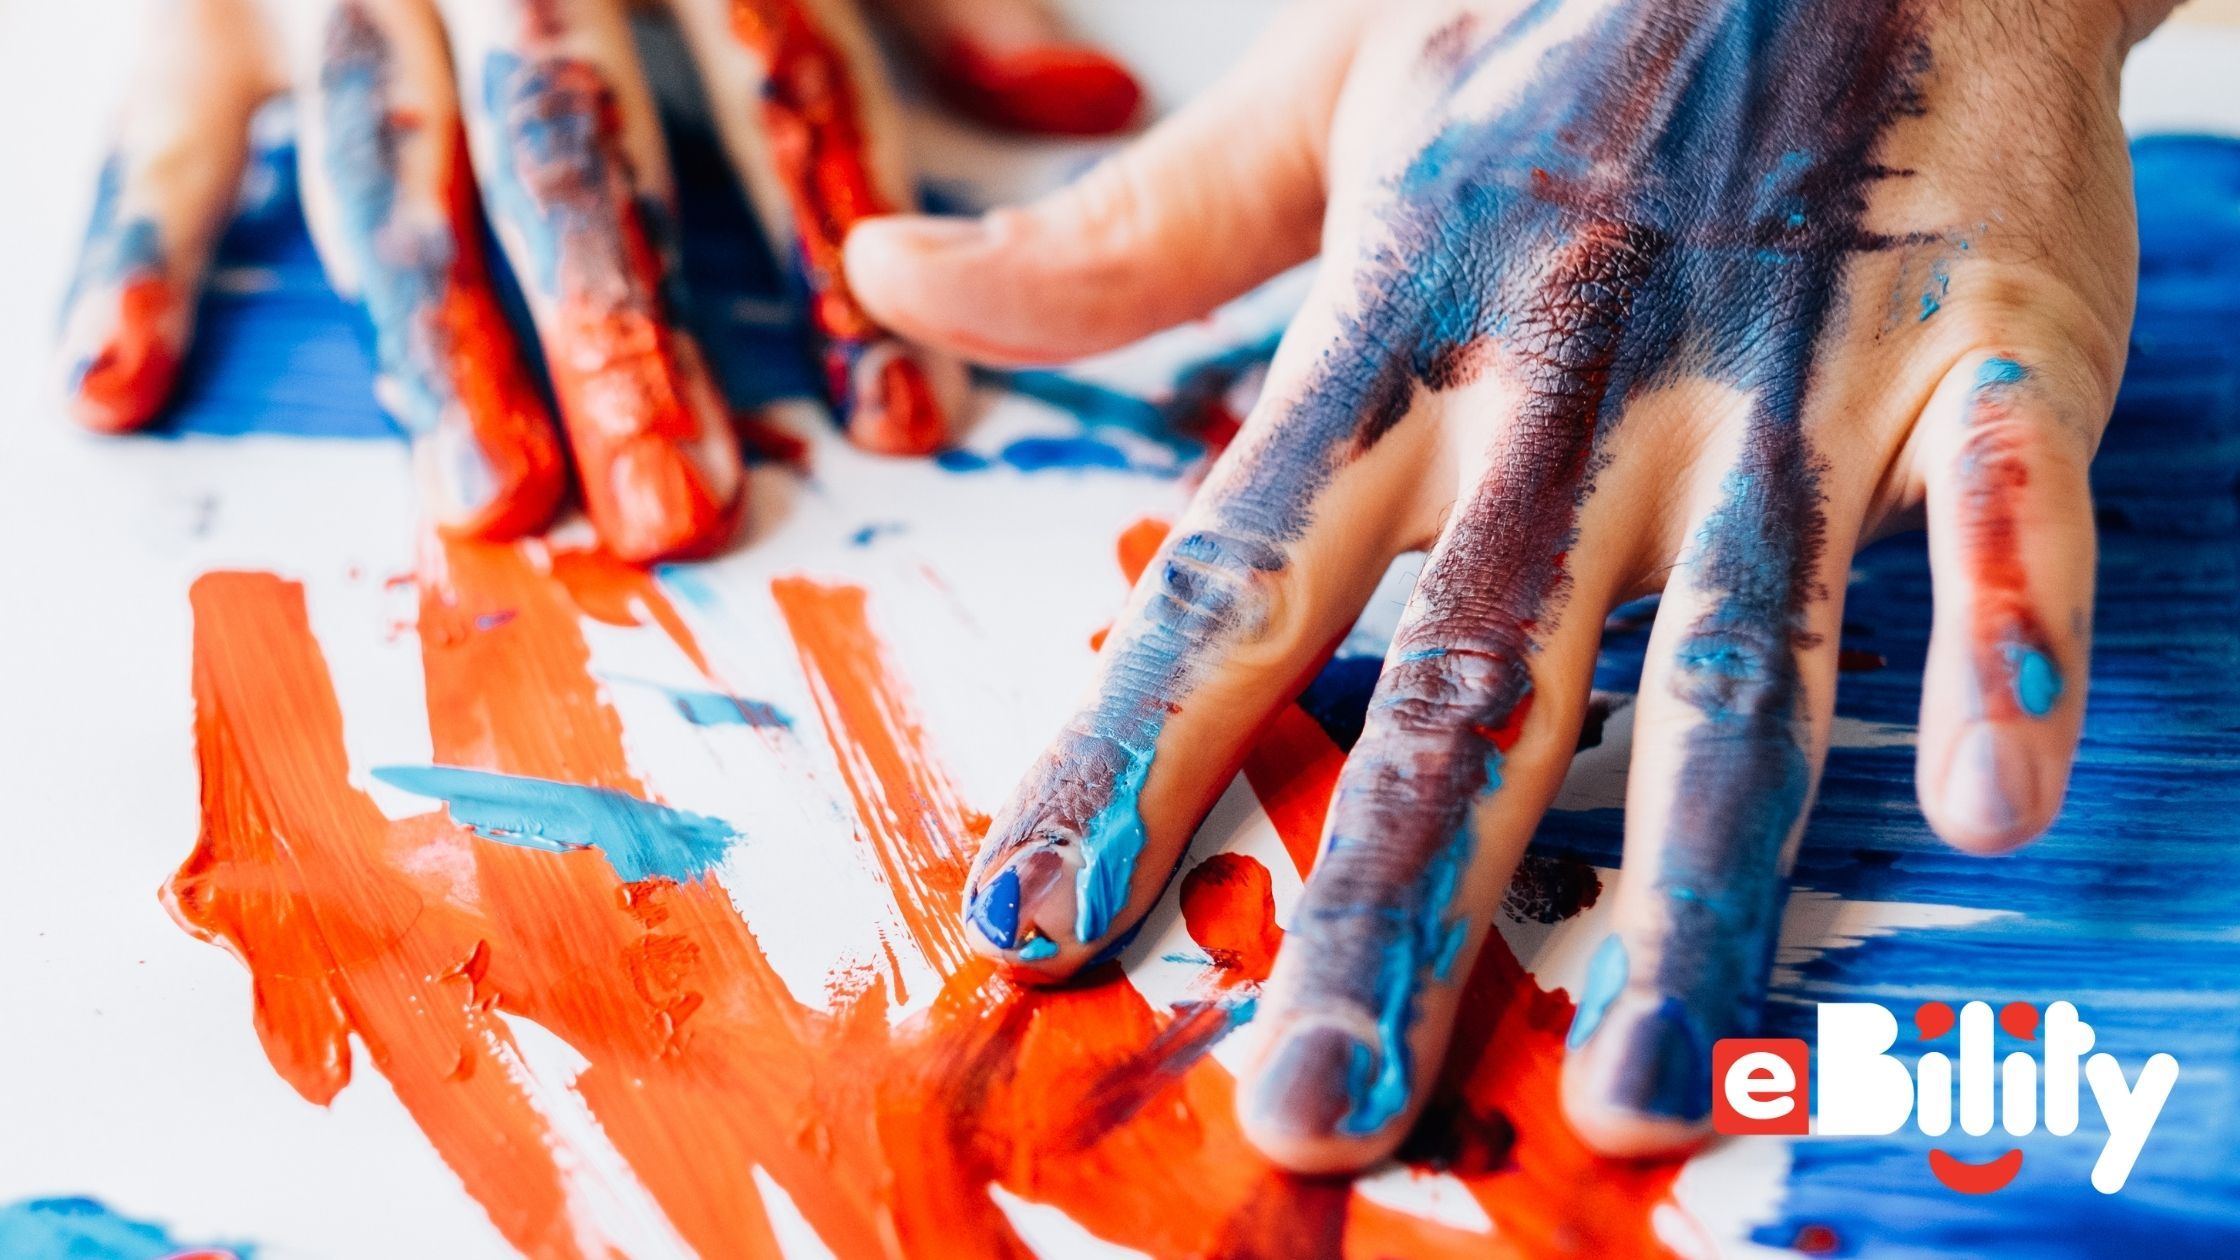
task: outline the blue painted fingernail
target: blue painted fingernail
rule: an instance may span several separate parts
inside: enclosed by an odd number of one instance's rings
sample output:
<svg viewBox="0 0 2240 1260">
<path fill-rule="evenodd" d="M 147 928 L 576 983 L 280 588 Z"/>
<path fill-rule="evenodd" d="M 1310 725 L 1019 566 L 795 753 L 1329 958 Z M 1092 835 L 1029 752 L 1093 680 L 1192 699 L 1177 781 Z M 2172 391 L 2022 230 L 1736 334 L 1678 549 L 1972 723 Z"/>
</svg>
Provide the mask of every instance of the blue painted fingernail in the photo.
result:
<svg viewBox="0 0 2240 1260">
<path fill-rule="evenodd" d="M 1628 955 L 1620 938 L 1614 934 L 1606 937 L 1589 963 L 1574 1022 L 1567 1037 L 1567 1047 L 1577 1050 L 1591 1038 L 1625 985 L 1628 977 Z"/>
<path fill-rule="evenodd" d="M 1710 1070 L 1707 1040 L 1699 1022 L 1680 999 L 1667 997 L 1632 1030 L 1632 1037 L 1617 1071 L 1609 1096 L 1610 1105 L 1644 1114 L 1695 1122 L 1708 1115 L 1710 1107 Z"/>
<path fill-rule="evenodd" d="M 971 905 L 970 916 L 972 922 L 990 942 L 1003 949 L 1013 949 L 1017 942 L 1020 895 L 1019 877 L 1015 869 L 1008 867 L 983 887 Z"/>
<path fill-rule="evenodd" d="M 1375 1053 L 1356 1037 L 1327 1025 L 1314 1025 L 1289 1038 L 1267 1059 L 1251 1096 L 1251 1110 L 1268 1126 L 1300 1138 L 1321 1138 L 1352 1130 L 1349 1124 L 1355 1109 L 1355 1081 L 1367 1075 Z"/>
</svg>

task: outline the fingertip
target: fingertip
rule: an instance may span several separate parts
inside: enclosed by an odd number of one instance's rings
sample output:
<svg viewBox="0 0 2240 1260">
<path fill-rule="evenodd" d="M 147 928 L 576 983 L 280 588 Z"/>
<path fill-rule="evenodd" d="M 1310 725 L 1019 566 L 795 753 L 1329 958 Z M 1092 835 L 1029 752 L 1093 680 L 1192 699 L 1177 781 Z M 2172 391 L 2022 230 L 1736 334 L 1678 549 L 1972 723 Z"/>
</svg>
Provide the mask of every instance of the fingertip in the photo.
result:
<svg viewBox="0 0 2240 1260">
<path fill-rule="evenodd" d="M 1145 93 L 1136 78 L 1116 60 L 1094 47 L 1070 43 L 1040 44 L 998 51 L 965 39 L 954 40 L 939 61 L 944 92 L 956 107 L 982 123 L 1013 130 L 1055 136 L 1096 137 L 1127 130 L 1141 111 Z"/>
<path fill-rule="evenodd" d="M 850 230 L 843 247 L 843 264 L 848 287 L 873 321 L 910 339 L 963 349 L 970 335 L 957 327 L 958 316 L 971 314 L 959 289 L 989 238 L 983 219 L 918 215 L 885 215 L 860 221 Z"/>
<path fill-rule="evenodd" d="M 602 465 L 587 465 L 583 470 L 587 504 L 605 546 L 618 557 L 633 564 L 700 558 L 720 550 L 734 530 L 744 505 L 743 480 L 732 478 L 728 487 L 710 484 L 712 478 L 681 443 L 642 434 L 619 444 Z"/>
<path fill-rule="evenodd" d="M 1073 869 L 1059 850 L 1038 847 L 1010 860 L 968 890 L 963 908 L 971 945 L 984 956 L 1003 964 L 1012 978 L 1035 986 L 1060 983 L 1107 955 L 1096 943 L 1076 940 L 1076 906 Z"/>
<path fill-rule="evenodd" d="M 1324 1175 L 1355 1172 L 1391 1155 L 1404 1138 L 1416 1114 L 1412 1099 L 1396 1109 L 1365 1108 L 1358 1085 L 1370 1075 L 1376 1052 L 1354 1032 L 1324 1020 L 1272 1024 L 1237 1096 L 1237 1119 L 1247 1139 L 1270 1160 L 1297 1174 Z"/>
<path fill-rule="evenodd" d="M 852 408 L 846 422 L 849 436 L 858 447 L 881 455 L 912 456 L 931 454 L 947 445 L 950 433 L 949 417 L 966 392 L 963 368 L 951 358 L 897 342 L 875 344 L 853 367 L 850 388 Z"/>
<path fill-rule="evenodd" d="M 541 433 L 530 429 L 501 444 L 484 444 L 474 434 L 445 426 L 415 440 L 412 453 L 424 503 L 444 537 L 487 542 L 508 542 L 535 532 L 551 519 L 565 490 L 566 471 L 548 424 Z"/>
<path fill-rule="evenodd" d="M 66 411 L 75 423 L 98 434 L 123 434 L 146 426 L 162 411 L 171 394 L 181 365 L 184 335 L 177 306 L 167 293 L 148 290 L 168 288 L 159 281 L 139 281 L 126 285 L 97 335 L 74 340 L 64 353 L 62 393 Z"/>
<path fill-rule="evenodd" d="M 1924 814 L 1936 834 L 1963 852 L 1988 856 L 2009 852 L 2033 840 L 2051 826 L 2065 794 L 2068 759 L 2037 732 L 2015 728 L 2014 724 L 1980 721 L 1969 723 L 1943 743 L 1946 753 L 1933 759 L 1926 750 L 1937 745 L 1924 742 L 1924 756 L 1917 765 L 1917 791 Z"/>
<path fill-rule="evenodd" d="M 1584 1142 L 1599 1153 L 1610 1157 L 1641 1158 L 1683 1153 L 1700 1145 L 1710 1136 L 1711 1039 L 1695 1016 L 1677 998 L 1628 989 L 1589 1015 L 1590 1005 L 1582 1001 L 1580 1022 L 1575 1024 L 1562 1077 L 1562 1101 L 1567 1118 Z"/>
</svg>

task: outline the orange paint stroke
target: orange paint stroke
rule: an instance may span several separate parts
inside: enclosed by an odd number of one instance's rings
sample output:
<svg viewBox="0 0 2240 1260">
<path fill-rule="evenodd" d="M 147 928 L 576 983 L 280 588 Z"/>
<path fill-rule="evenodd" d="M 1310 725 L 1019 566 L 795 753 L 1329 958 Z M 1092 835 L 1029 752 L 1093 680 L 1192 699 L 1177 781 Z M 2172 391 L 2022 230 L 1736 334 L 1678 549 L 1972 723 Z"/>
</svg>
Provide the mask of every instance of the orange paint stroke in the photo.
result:
<svg viewBox="0 0 2240 1260">
<path fill-rule="evenodd" d="M 966 807 L 931 753 L 922 730 L 912 718 L 910 700 L 894 688 L 890 663 L 868 624 L 865 592 L 857 587 L 824 585 L 804 578 L 781 578 L 770 584 L 773 597 L 795 641 L 803 669 L 857 809 L 861 839 L 869 845 L 913 941 L 939 975 L 954 975 L 973 954 L 964 937 L 959 895 L 971 862 L 970 844 L 987 831 L 988 819 Z"/>
<path fill-rule="evenodd" d="M 751 1170 L 773 1178 L 826 1245 L 842 1256 L 1021 1256 L 1027 1251 L 987 1187 L 1058 1208 L 1090 1234 L 1157 1255 L 1525 1255 L 1552 1239 L 1593 1254 L 1653 1254 L 1647 1210 L 1669 1190 L 1669 1166 L 1634 1172 L 1591 1159 L 1560 1124 L 1553 1079 L 1571 1003 L 1533 987 L 1498 943 L 1478 970 L 1463 1096 L 1472 1111 L 1505 1111 L 1517 1124 L 1514 1166 L 1466 1180 L 1503 1228 L 1495 1240 L 1406 1216 L 1330 1183 L 1288 1178 L 1256 1156 L 1233 1123 L 1233 1080 L 1205 1051 L 1220 1031 L 1204 1008 L 1156 1011 L 1114 966 L 1058 991 L 1017 990 L 947 936 L 975 826 L 875 634 L 862 590 L 785 578 L 775 591 L 857 804 L 859 834 L 907 877 L 892 881 L 927 955 L 957 959 L 940 991 L 900 1020 L 885 982 L 857 977 L 803 1001 L 774 969 L 719 878 L 623 884 L 597 852 L 551 853 L 478 840 L 432 815 L 392 823 L 349 785 L 339 709 L 295 586 L 263 575 L 216 574 L 195 588 L 197 735 L 205 782 L 203 837 L 168 892 L 182 925 L 233 950 L 251 970 L 260 1035 L 276 1068 L 312 1101 L 330 1100 L 347 1082 L 351 1035 L 510 1242 L 528 1253 L 568 1255 L 614 1247 L 591 1216 L 586 1153 L 565 1149 L 544 1107 L 579 1099 L 678 1237 L 703 1255 L 777 1255 Z M 431 736 L 437 762 L 650 795 L 625 758 L 620 724 L 589 674 L 582 570 L 563 581 L 531 549 L 450 542 L 423 558 L 420 624 Z M 1305 759 L 1262 758 L 1254 789 L 1299 802 L 1327 799 L 1338 758 L 1299 740 Z M 511 1037 L 514 1019 L 533 1020 L 588 1063 L 572 1082 L 532 1082 Z M 868 922 L 858 956 L 882 947 Z"/>
</svg>

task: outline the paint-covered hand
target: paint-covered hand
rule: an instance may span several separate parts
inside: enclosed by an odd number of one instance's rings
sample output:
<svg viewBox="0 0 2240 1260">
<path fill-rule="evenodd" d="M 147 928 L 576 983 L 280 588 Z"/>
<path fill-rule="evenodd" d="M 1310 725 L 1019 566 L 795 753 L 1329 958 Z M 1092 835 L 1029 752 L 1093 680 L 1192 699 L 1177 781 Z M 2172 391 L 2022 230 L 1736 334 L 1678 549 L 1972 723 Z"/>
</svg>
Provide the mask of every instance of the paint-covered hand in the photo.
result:
<svg viewBox="0 0 2240 1260">
<path fill-rule="evenodd" d="M 61 360 L 69 407 L 87 427 L 117 433 L 147 424 L 166 404 L 189 336 L 195 300 L 243 173 L 252 112 L 270 95 L 295 94 L 302 196 L 319 254 L 336 289 L 362 305 L 372 330 L 382 404 L 410 437 L 428 511 L 452 533 L 503 539 L 543 525 L 567 479 L 559 435 L 496 297 L 481 242 L 485 212 L 527 299 L 589 516 L 611 550 L 638 561 L 707 551 L 729 536 L 745 481 L 729 412 L 699 347 L 681 321 L 669 159 L 621 0 L 157 0 L 144 65 L 127 103 L 63 322 Z M 725 144 L 771 235 L 799 265 L 833 403 L 857 444 L 888 454 L 923 453 L 941 446 L 964 376 L 953 359 L 899 339 L 866 314 L 842 274 L 842 240 L 855 221 L 915 205 L 897 115 L 855 0 L 666 0 L 686 35 Z M 1065 41 L 1040 0 L 891 0 L 943 84 L 978 113 L 1034 129 L 1079 132 L 1124 127 L 1139 102 L 1133 79 L 1106 58 Z"/>
<path fill-rule="evenodd" d="M 2047 827 L 2062 797 L 2083 710 L 2095 540 L 2085 472 L 2120 376 L 2136 267 L 2126 156 L 2115 108 L 2118 67 L 2144 16 L 2100 0 L 1561 0 L 1393 3 L 1326 3 L 1288 22 L 1223 87 L 1070 190 L 966 224 L 895 220 L 862 225 L 849 244 L 849 273 L 872 312 L 908 334 L 988 357 L 1031 360 L 1091 352 L 1194 315 L 1320 250 L 1321 272 L 1274 363 L 1264 398 L 1142 580 L 1104 650 L 1093 694 L 995 821 L 970 885 L 967 915 L 989 950 L 1042 978 L 1062 977 L 1124 945 L 1262 725 L 1325 660 L 1399 552 L 1429 550 L 1336 791 L 1324 843 L 1260 1006 L 1239 1105 L 1247 1132 L 1276 1159 L 1306 1170 L 1357 1167 L 1393 1149 L 1434 1084 L 1463 981 L 1514 868 L 1578 746 L 1604 617 L 1622 601 L 1662 592 L 1638 698 L 1615 929 L 1587 967 L 1564 1088 L 1569 1116 L 1613 1154 L 1677 1149 L 1705 1133 L 1712 1042 L 1756 1025 L 1780 931 L 1786 878 L 1829 738 L 1847 566 L 1865 539 L 1927 520 L 1936 581 L 1919 744 L 1918 795 L 1936 831 L 1970 852 L 2008 849 Z"/>
</svg>

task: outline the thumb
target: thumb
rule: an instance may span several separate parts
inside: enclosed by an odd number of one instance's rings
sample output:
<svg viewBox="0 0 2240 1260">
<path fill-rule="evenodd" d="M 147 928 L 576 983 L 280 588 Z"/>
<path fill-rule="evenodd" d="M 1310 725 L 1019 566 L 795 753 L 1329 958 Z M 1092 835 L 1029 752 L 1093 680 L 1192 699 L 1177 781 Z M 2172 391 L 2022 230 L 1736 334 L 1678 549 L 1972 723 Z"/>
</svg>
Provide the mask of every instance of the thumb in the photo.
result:
<svg viewBox="0 0 2240 1260">
<path fill-rule="evenodd" d="M 1328 129 L 1359 21 L 1329 7 L 1304 30 L 1294 23 L 1264 39 L 1221 84 L 1077 181 L 1037 202 L 972 218 L 889 217 L 861 222 L 846 242 L 846 276 L 874 317 L 911 338 L 946 347 L 983 362 L 1012 363 L 1067 359 L 1102 351 L 1195 317 L 1315 254 L 1325 198 L 1323 171 Z"/>
</svg>

